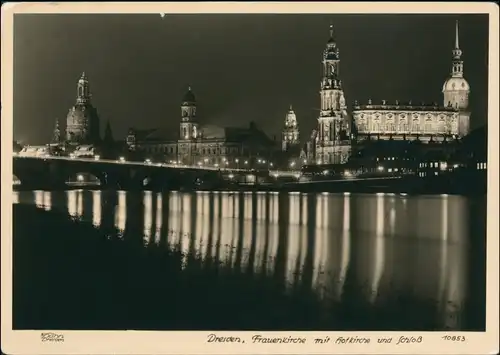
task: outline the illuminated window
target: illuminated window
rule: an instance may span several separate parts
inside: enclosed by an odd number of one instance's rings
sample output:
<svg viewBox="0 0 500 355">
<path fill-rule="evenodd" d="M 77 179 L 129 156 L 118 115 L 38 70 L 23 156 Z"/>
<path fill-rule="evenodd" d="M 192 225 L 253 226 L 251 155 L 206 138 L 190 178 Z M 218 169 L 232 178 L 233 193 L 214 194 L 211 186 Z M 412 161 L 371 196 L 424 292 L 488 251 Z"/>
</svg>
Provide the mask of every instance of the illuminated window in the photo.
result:
<svg viewBox="0 0 500 355">
<path fill-rule="evenodd" d="M 415 133 L 421 132 L 420 131 L 420 124 L 418 119 L 414 119 L 412 122 L 412 127 L 411 131 Z"/>
<path fill-rule="evenodd" d="M 434 132 L 432 121 L 429 118 L 425 123 L 424 130 L 426 133 L 429 132 Z"/>
<path fill-rule="evenodd" d="M 440 120 L 437 127 L 438 133 L 441 133 L 442 134 L 446 132 L 446 129 L 444 120 Z"/>
<path fill-rule="evenodd" d="M 402 119 L 401 121 L 400 119 L 399 126 L 399 131 L 404 132 L 406 132 L 408 129 L 408 127 L 406 123 L 406 120 Z"/>
<path fill-rule="evenodd" d="M 360 119 L 358 123 L 358 129 L 361 133 L 362 132 L 366 131 L 366 120 L 362 119 Z"/>
</svg>

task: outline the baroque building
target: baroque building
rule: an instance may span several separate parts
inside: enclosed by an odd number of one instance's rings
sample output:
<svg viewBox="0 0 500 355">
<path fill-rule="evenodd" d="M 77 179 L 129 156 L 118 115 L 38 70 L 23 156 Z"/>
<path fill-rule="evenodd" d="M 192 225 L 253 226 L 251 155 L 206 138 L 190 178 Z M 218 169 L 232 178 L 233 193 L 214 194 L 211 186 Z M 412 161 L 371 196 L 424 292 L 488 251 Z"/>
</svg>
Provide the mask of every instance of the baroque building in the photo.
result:
<svg viewBox="0 0 500 355">
<path fill-rule="evenodd" d="M 455 44 L 452 54 L 452 69 L 442 88 L 443 98 L 443 104 L 415 104 L 411 102 L 401 103 L 397 101 L 389 104 L 385 99 L 380 103 L 373 103 L 371 99 L 365 104 L 359 104 L 356 100 L 353 107 L 353 118 L 358 142 L 369 140 L 419 140 L 423 142 L 441 142 L 464 137 L 469 131 L 470 113 L 468 109 L 470 88 L 468 83 L 464 77 L 462 55 L 459 45 L 459 29 L 457 20 L 455 35 Z"/>
<path fill-rule="evenodd" d="M 322 68 L 323 74 L 320 86 L 320 94 L 321 104 L 317 130 L 314 135 L 315 144 L 314 155 L 317 164 L 337 164 L 346 162 L 351 152 L 351 127 L 340 76 L 340 51 L 334 38 L 333 25 L 330 25 L 330 37 L 323 53 Z"/>
<path fill-rule="evenodd" d="M 197 102 L 194 94 L 190 87 L 181 101 L 180 110 L 181 115 L 178 131 L 160 128 L 142 130 L 130 127 L 127 139 L 128 150 L 145 158 L 188 165 L 241 168 L 254 166 L 259 167 L 269 164 L 275 149 L 274 142 L 252 122 L 248 127 L 222 127 L 211 124 L 201 124 L 198 119 L 197 112 Z"/>
<path fill-rule="evenodd" d="M 100 141 L 99 122 L 99 117 L 96 108 L 92 106 L 90 88 L 88 79 L 85 73 L 82 74 L 77 84 L 77 90 L 76 103 L 69 111 L 67 116 L 66 133 L 66 140 L 69 145 L 90 144 L 96 144 Z"/>
</svg>

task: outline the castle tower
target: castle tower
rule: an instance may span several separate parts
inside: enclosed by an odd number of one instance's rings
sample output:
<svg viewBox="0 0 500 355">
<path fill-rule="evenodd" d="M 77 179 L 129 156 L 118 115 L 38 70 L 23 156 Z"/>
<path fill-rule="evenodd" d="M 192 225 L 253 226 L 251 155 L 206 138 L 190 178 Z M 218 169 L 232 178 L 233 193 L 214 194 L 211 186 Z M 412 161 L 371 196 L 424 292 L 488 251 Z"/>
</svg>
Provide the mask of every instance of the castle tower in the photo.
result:
<svg viewBox="0 0 500 355">
<path fill-rule="evenodd" d="M 347 112 L 347 108 L 340 78 L 340 54 L 333 33 L 333 24 L 330 27 L 330 36 L 323 54 L 323 73 L 320 92 L 321 104 L 320 114 L 318 120 L 318 133 L 316 139 L 316 162 L 320 164 L 337 164 L 346 162 L 349 156 L 351 149 L 350 139 L 351 129 Z"/>
<path fill-rule="evenodd" d="M 468 109 L 469 103 L 469 99 L 470 87 L 467 81 L 464 77 L 464 69 L 463 62 L 461 58 L 462 52 L 459 46 L 459 24 L 456 20 L 455 35 L 455 45 L 452 51 L 452 67 L 451 74 L 445 82 L 442 89 L 444 102 L 443 103 L 445 107 L 452 107 L 459 111 L 458 131 L 460 136 L 468 135 L 469 129 L 470 113 Z"/>
<path fill-rule="evenodd" d="M 91 105 L 91 96 L 88 78 L 83 72 L 77 84 L 77 90 L 76 103 L 69 111 L 67 118 L 66 139 L 71 145 L 86 144 L 95 144 L 100 141 L 99 130 L 99 118 L 97 114 L 97 110 Z"/>
<path fill-rule="evenodd" d="M 190 86 L 183 98 L 181 106 L 181 112 L 180 135 L 180 140 L 189 140 L 198 138 L 200 133 L 198 124 L 196 118 L 196 100 L 194 95 Z"/>
<path fill-rule="evenodd" d="M 285 126 L 282 132 L 282 150 L 287 151 L 290 146 L 299 145 L 299 129 L 295 113 L 293 109 L 291 104 L 285 119 Z"/>
</svg>

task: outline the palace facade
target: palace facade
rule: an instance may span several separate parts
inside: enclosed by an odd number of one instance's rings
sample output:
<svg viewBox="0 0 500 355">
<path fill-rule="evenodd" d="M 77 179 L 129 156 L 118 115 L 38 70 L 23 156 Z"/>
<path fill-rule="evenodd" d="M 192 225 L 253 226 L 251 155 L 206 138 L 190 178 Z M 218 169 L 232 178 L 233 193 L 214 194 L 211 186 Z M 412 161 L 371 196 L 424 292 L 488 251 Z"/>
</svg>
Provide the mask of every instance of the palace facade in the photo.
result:
<svg viewBox="0 0 500 355">
<path fill-rule="evenodd" d="M 390 103 L 384 100 L 379 103 L 374 103 L 370 100 L 365 104 L 360 104 L 356 101 L 353 107 L 353 118 L 358 143 L 368 139 L 397 140 L 419 140 L 425 143 L 430 142 L 440 142 L 465 137 L 469 132 L 469 123 L 470 119 L 469 100 L 470 86 L 464 77 L 463 62 L 461 58 L 462 52 L 459 46 L 459 29 L 457 20 L 456 26 L 455 45 L 453 51 L 451 74 L 442 87 L 443 99 L 443 104 L 415 104 L 411 102 L 403 103 L 398 102 Z"/>
<path fill-rule="evenodd" d="M 166 129 L 151 129 L 143 130 L 130 128 L 127 138 L 127 144 L 130 151 L 141 153 L 146 157 L 157 160 L 189 165 L 208 165 L 218 167 L 250 167 L 259 166 L 263 168 L 270 163 L 276 148 L 275 143 L 260 129 L 253 122 L 247 127 L 222 127 L 211 124 L 201 124 L 198 118 L 197 105 L 195 96 L 190 87 L 184 96 L 180 107 L 181 115 L 178 132 Z"/>
</svg>

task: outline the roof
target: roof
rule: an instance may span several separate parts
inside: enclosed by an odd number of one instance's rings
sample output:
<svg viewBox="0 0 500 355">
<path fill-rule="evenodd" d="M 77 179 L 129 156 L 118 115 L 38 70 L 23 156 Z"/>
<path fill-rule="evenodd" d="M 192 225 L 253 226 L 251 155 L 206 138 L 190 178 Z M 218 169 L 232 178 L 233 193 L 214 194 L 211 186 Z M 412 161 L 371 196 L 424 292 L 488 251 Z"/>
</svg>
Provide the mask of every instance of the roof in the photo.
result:
<svg viewBox="0 0 500 355">
<path fill-rule="evenodd" d="M 201 127 L 202 137 L 208 139 L 225 139 L 226 137 L 226 128 L 211 124 L 206 124 L 208 125 L 202 125 Z"/>
<path fill-rule="evenodd" d="M 177 141 L 178 137 L 175 130 L 164 128 L 142 129 L 136 129 L 132 128 L 129 130 L 129 134 L 135 134 L 135 136 L 137 141 Z"/>
<path fill-rule="evenodd" d="M 250 144 L 255 143 L 263 144 L 272 143 L 272 141 L 263 131 L 259 129 L 254 126 L 250 127 L 223 127 L 211 124 L 201 126 L 202 136 L 203 139 L 217 139 L 224 140 L 228 142 L 238 142 Z"/>
<path fill-rule="evenodd" d="M 273 144 L 273 141 L 261 130 L 254 126 L 248 127 L 223 127 L 211 124 L 199 126 L 202 133 L 201 139 L 212 140 L 222 140 L 228 142 L 233 142 L 251 144 Z M 176 142 L 179 138 L 176 130 L 171 128 L 158 128 L 142 130 L 131 128 L 128 134 L 135 134 L 136 140 L 144 142 L 146 141 L 153 142 Z"/>
<path fill-rule="evenodd" d="M 155 141 L 162 140 L 160 141 L 177 140 L 178 138 L 177 132 L 175 129 L 169 128 L 158 128 L 156 129 L 151 131 L 145 138 L 148 140 L 157 140 Z"/>
<path fill-rule="evenodd" d="M 185 102 L 196 102 L 196 99 L 193 92 L 192 93 L 190 86 L 185 94 L 182 101 Z"/>
<path fill-rule="evenodd" d="M 462 77 L 451 77 L 447 79 L 443 85 L 442 91 L 470 91 L 470 87 L 467 81 L 467 80 Z"/>
</svg>

